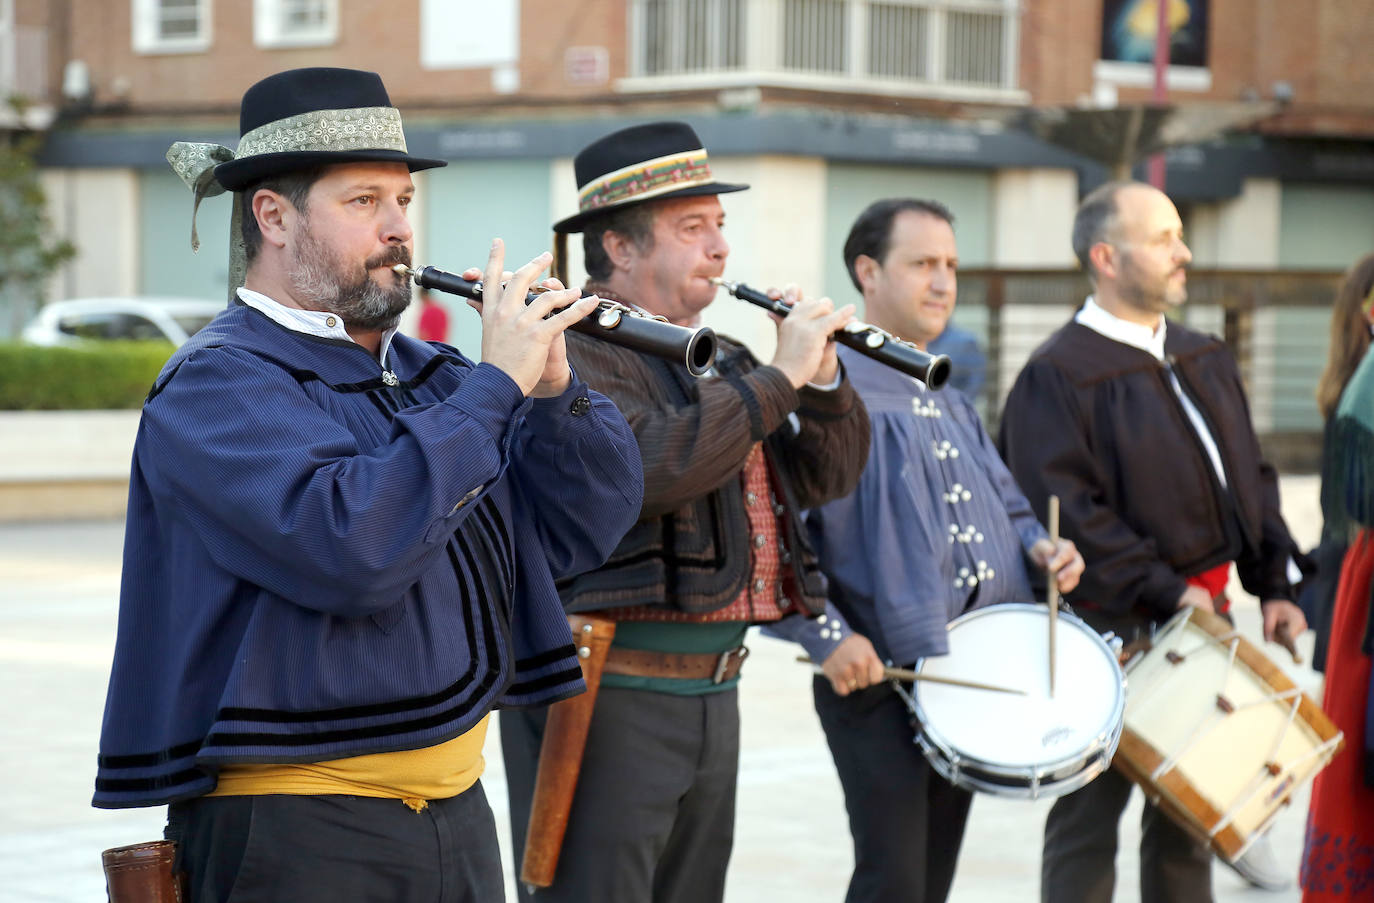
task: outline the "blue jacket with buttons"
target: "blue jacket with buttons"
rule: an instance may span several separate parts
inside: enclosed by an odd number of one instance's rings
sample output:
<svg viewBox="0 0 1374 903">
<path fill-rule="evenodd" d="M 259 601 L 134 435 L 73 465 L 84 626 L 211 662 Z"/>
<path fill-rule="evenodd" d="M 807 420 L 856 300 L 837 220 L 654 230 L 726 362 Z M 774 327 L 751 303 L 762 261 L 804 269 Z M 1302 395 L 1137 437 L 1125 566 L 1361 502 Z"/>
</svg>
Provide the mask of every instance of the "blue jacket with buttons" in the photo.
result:
<svg viewBox="0 0 1374 903">
<path fill-rule="evenodd" d="M 470 729 L 495 706 L 546 703 L 581 691 L 581 675 L 553 580 L 599 566 L 639 514 L 643 490 L 639 451 L 625 420 L 610 402 L 577 379 L 559 398 L 526 399 L 510 377 L 489 364 L 474 364 L 452 348 L 396 336 L 384 371 L 362 346 L 293 332 L 238 303 L 185 344 L 166 365 L 144 405 L 132 466 L 117 640 L 103 724 L 94 804 L 103 807 L 150 806 L 208 793 L 221 763 L 311 761 L 437 745 Z"/>
</svg>

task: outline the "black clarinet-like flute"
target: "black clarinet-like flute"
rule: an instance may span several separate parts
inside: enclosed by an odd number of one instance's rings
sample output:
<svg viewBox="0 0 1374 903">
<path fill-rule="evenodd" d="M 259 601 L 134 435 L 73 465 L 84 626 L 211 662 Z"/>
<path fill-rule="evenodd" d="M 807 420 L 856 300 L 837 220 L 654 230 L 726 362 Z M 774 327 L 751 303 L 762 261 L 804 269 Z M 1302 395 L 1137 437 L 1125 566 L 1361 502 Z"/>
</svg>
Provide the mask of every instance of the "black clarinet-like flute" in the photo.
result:
<svg viewBox="0 0 1374 903">
<path fill-rule="evenodd" d="M 922 381 L 931 389 L 940 389 L 947 381 L 952 370 L 949 356 L 932 354 L 878 327 L 858 321 L 852 321 L 849 325 L 834 334 L 833 339 L 864 355 Z M 737 298 L 752 303 L 780 316 L 786 316 L 791 310 L 791 305 L 780 299 L 773 299 L 763 292 L 743 284 L 716 277 L 711 280 Z"/>
<path fill-rule="evenodd" d="M 611 300 L 599 299 L 599 304 L 582 320 L 569 327 L 591 337 L 682 363 L 693 376 L 703 376 L 713 365 L 717 349 L 716 334 L 708 327 L 690 328 L 679 326 Z M 400 275 L 411 278 L 417 286 L 482 301 L 484 288 L 482 281 L 470 281 L 452 273 L 430 266 L 414 269 L 404 264 L 399 264 L 392 268 Z M 541 292 L 532 291 L 527 294 L 526 303 L 532 302 Z"/>
</svg>

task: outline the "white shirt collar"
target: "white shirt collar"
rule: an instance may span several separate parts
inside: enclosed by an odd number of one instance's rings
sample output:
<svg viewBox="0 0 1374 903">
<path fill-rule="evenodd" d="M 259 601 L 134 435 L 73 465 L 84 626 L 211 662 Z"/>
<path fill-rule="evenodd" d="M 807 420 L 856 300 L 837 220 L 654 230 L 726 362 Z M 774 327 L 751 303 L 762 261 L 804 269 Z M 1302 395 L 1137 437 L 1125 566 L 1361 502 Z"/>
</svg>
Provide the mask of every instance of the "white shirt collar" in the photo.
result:
<svg viewBox="0 0 1374 903">
<path fill-rule="evenodd" d="M 1160 361 L 1164 360 L 1164 347 L 1167 328 L 1167 318 L 1162 316 L 1157 329 L 1124 320 L 1109 312 L 1097 304 L 1090 295 L 1074 318 L 1076 322 L 1095 331 L 1108 338 L 1147 352 Z"/>
<path fill-rule="evenodd" d="M 288 307 L 259 292 L 240 286 L 237 290 L 238 297 L 246 304 L 287 329 L 313 336 L 355 342 L 345 328 L 341 317 L 331 312 L 307 310 Z M 385 366 L 388 350 L 398 327 L 392 327 L 382 333 L 378 359 Z"/>
</svg>

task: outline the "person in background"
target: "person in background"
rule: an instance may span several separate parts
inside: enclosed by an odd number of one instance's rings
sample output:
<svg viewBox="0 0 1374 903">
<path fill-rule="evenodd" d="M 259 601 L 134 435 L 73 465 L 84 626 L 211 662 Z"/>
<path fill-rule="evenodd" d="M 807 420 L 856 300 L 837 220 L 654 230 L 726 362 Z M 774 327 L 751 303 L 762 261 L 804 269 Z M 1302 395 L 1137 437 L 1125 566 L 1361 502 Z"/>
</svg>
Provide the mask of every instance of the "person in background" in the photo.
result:
<svg viewBox="0 0 1374 903">
<path fill-rule="evenodd" d="M 948 653 L 947 623 L 961 614 L 999 602 L 1033 602 L 1031 570 L 1056 572 L 1064 590 L 1077 585 L 1084 561 L 1069 541 L 1052 542 L 1000 459 L 969 398 L 955 390 L 933 391 L 917 380 L 845 346 L 838 354 L 869 412 L 872 433 L 868 462 L 855 492 L 809 511 L 808 527 L 828 581 L 830 601 L 843 620 L 787 625 L 772 631 L 800 641 L 800 631 L 854 631 L 870 640 L 882 658 L 910 668 L 920 658 Z M 846 899 L 850 903 L 904 902 L 941 903 L 949 895 L 972 796 L 941 778 L 914 742 L 910 711 L 889 682 L 864 680 L 859 686 L 837 685 L 819 675 L 813 683 L 814 701 L 844 792 L 856 860 Z M 923 347 L 943 333 L 956 304 L 958 256 L 951 211 L 937 201 L 893 197 L 872 203 L 854 222 L 843 249 L 844 264 L 864 301 L 867 321 Z"/>
<path fill-rule="evenodd" d="M 1322 478 L 1323 535 L 1348 546 L 1342 562 L 1330 624 L 1323 709 L 1345 736 L 1345 747 L 1314 779 L 1300 879 L 1304 903 L 1368 900 L 1374 891 L 1374 684 L 1371 680 L 1371 655 L 1374 651 L 1374 482 L 1374 354 L 1367 353 L 1374 324 L 1374 255 L 1366 256 L 1349 271 L 1333 311 L 1331 356 L 1317 396 L 1328 416 Z M 1340 387 L 1338 403 L 1331 407 L 1336 388 Z"/>
<path fill-rule="evenodd" d="M 419 293 L 421 307 L 418 325 L 418 337 L 423 341 L 448 342 L 449 314 L 442 304 L 435 299 L 430 291 L 422 288 Z"/>
<path fill-rule="evenodd" d="M 1367 307 L 1370 294 L 1374 289 L 1374 254 L 1368 254 L 1347 271 L 1337 294 L 1331 315 L 1329 356 L 1316 391 L 1317 404 L 1324 421 L 1324 448 L 1332 443 L 1332 427 L 1340 397 L 1371 344 Z M 1328 488 L 1335 476 L 1326 472 L 1327 465 L 1335 465 L 1335 460 L 1324 456 L 1321 501 L 1323 527 L 1319 544 L 1310 554 L 1317 573 L 1304 584 L 1299 601 L 1316 634 L 1312 663 L 1314 670 L 1324 671 L 1337 586 L 1342 562 L 1347 550 L 1347 536 L 1335 533 L 1330 525 L 1338 520 L 1339 500 L 1331 497 Z"/>
<path fill-rule="evenodd" d="M 959 327 L 951 320 L 940 334 L 928 342 L 925 349 L 934 354 L 943 354 L 949 357 L 951 362 L 951 375 L 945 388 L 955 388 L 965 395 L 975 405 L 979 402 L 985 385 L 987 361 L 985 354 L 976 335 L 971 331 Z"/>
<path fill-rule="evenodd" d="M 1003 409 L 1000 443 L 1004 458 L 1038 513 L 1046 511 L 1051 494 L 1061 498 L 1061 529 L 1076 542 L 1088 565 L 1083 579 L 1068 599 L 1088 625 L 1131 641 L 1189 606 L 1224 615 L 1230 606 L 1224 591 L 1234 563 L 1245 589 L 1260 599 L 1265 640 L 1273 640 L 1281 625 L 1295 638 L 1307 625 L 1294 601 L 1295 546 L 1278 506 L 1277 474 L 1262 458 L 1239 371 L 1223 341 L 1170 321 L 1164 314 L 1186 300 L 1186 267 L 1191 259 L 1176 208 L 1165 194 L 1143 183 L 1114 182 L 1096 189 L 1083 200 L 1074 219 L 1072 247 L 1095 289 L 1077 313 L 1037 349 L 1021 371 Z M 1113 895 L 1119 821 L 1132 793 L 1132 783 L 1111 769 L 1082 789 L 1057 799 L 1046 820 L 1041 896 L 1044 903 L 1109 903 Z M 1142 822 L 1140 892 L 1142 903 L 1189 903 L 1212 900 L 1211 851 L 1147 802 Z"/>
</svg>

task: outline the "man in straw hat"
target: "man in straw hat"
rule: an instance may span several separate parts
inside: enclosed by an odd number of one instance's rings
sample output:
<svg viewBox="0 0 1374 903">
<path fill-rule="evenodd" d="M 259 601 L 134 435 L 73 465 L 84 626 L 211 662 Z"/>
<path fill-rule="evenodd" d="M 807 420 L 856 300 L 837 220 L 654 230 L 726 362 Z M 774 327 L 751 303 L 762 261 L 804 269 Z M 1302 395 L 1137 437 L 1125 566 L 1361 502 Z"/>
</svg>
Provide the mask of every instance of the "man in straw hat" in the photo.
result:
<svg viewBox="0 0 1374 903">
<path fill-rule="evenodd" d="M 763 366 L 744 347 L 722 340 L 714 372 L 701 380 L 658 358 L 570 335 L 569 352 L 579 373 L 613 399 L 632 425 L 645 465 L 645 496 L 639 520 L 603 567 L 559 584 L 566 610 L 606 615 L 616 622 L 555 879 L 538 900 L 719 901 L 732 844 L 739 735 L 736 686 L 749 625 L 823 612 L 826 593 L 798 515 L 802 510 L 853 490 L 866 456 L 869 430 L 864 410 L 838 364 L 829 336 L 852 318 L 852 306 L 836 310 L 828 299 L 803 299 L 789 289 L 793 310 L 779 325 L 777 354 Z M 718 196 L 748 187 L 715 181 L 702 143 L 687 124 L 668 122 L 627 128 L 594 142 L 575 157 L 581 212 L 554 225 L 560 234 L 582 231 L 590 289 L 683 325 L 694 325 L 714 297 L 729 251 L 723 232 L 725 214 Z M 517 865 L 522 860 L 528 822 L 538 828 L 544 815 L 530 812 L 545 712 L 503 712 L 501 720 Z M 810 654 L 841 687 L 867 681 L 880 665 L 866 639 L 811 630 Z"/>
<path fill-rule="evenodd" d="M 230 307 L 172 356 L 146 400 L 134 453 L 117 644 L 104 721 L 94 805 L 120 807 L 170 804 L 168 829 L 197 903 L 228 898 L 294 901 L 359 899 L 500 900 L 504 889 L 492 816 L 479 782 L 487 717 L 493 706 L 544 703 L 580 692 L 583 683 L 553 580 L 600 564 L 639 511 L 638 451 L 622 416 L 569 370 L 561 331 L 593 306 L 550 280 L 541 300 L 526 307 L 524 297 L 549 255 L 518 268 L 501 290 L 502 243 L 494 242 L 488 264 L 480 365 L 447 346 L 418 342 L 395 332 L 412 290 L 391 266 L 411 261 L 411 171 L 443 165 L 407 153 L 400 119 L 376 73 L 311 68 L 276 74 L 249 88 L 242 102 L 239 150 L 179 144 L 170 155 L 198 195 L 235 191 L 247 271 Z"/>
</svg>

